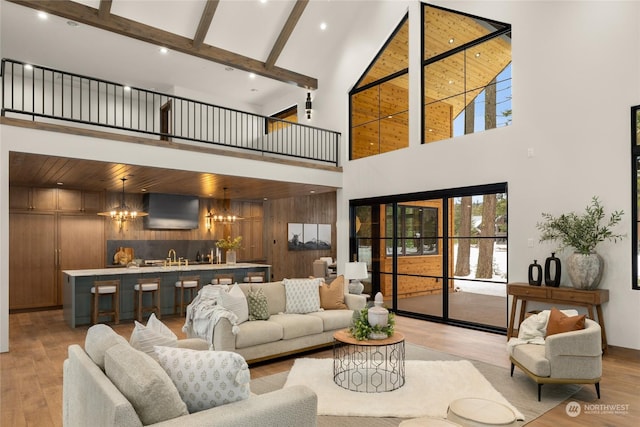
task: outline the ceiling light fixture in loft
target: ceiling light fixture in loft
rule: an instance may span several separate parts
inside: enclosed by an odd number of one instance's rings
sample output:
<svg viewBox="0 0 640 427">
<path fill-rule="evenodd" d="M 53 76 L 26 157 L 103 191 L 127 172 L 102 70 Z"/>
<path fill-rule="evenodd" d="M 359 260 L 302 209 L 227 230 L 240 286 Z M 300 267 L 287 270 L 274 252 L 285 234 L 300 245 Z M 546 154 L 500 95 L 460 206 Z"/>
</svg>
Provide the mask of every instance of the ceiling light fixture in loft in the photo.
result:
<svg viewBox="0 0 640 427">
<path fill-rule="evenodd" d="M 307 95 L 305 106 L 305 110 L 307 118 L 307 119 L 311 119 L 312 107 L 312 102 L 310 92 L 308 92 Z"/>
<path fill-rule="evenodd" d="M 123 228 L 123 223 L 127 221 L 132 221 L 140 217 L 146 216 L 149 214 L 143 211 L 138 211 L 126 205 L 125 200 L 125 183 L 127 179 L 126 177 L 121 177 L 122 185 L 122 193 L 121 198 L 120 205 L 108 211 L 103 212 L 99 212 L 98 215 L 103 216 L 108 216 L 113 220 L 118 223 L 119 228 Z"/>
<path fill-rule="evenodd" d="M 231 212 L 230 207 L 230 199 L 227 199 L 226 194 L 227 189 L 228 188 L 224 187 L 223 192 L 223 208 L 222 212 L 214 214 L 215 213 L 208 212 L 206 216 L 206 225 L 209 230 L 213 222 L 214 223 L 231 224 L 243 219 L 239 216 Z"/>
</svg>

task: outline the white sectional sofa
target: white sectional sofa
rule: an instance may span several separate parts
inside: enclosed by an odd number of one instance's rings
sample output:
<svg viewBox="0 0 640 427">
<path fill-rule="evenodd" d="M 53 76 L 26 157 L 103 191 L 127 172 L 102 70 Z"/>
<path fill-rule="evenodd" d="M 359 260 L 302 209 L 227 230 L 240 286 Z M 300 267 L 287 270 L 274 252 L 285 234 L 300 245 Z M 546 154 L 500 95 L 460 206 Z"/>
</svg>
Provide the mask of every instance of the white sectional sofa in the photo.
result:
<svg viewBox="0 0 640 427">
<path fill-rule="evenodd" d="M 291 387 L 260 395 L 252 395 L 248 398 L 197 412 L 188 413 L 183 401 L 175 402 L 178 391 L 167 375 L 162 381 L 163 371 L 159 364 L 148 355 L 129 346 L 126 340 L 106 325 L 95 325 L 89 329 L 84 349 L 78 345 L 70 345 L 63 369 L 63 426 L 68 427 L 104 426 L 135 427 L 150 425 L 166 427 L 173 426 L 209 426 L 216 425 L 228 427 L 289 426 L 315 426 L 317 421 L 317 397 L 309 388 L 302 386 Z M 199 339 L 178 341 L 178 347 L 208 352 L 209 344 Z M 131 389 L 137 392 L 129 398 L 132 390 L 126 390 L 116 377 L 129 382 Z M 121 365 L 124 371 L 129 368 L 135 372 L 116 372 Z M 115 354 L 127 356 L 113 361 Z M 146 383 L 148 387 L 144 391 L 142 383 Z M 183 412 L 176 416 L 176 411 Z"/>
<path fill-rule="evenodd" d="M 360 310 L 366 306 L 366 296 L 345 293 L 344 280 L 340 275 L 331 286 L 339 286 L 341 297 L 346 307 L 340 309 L 323 309 L 303 314 L 287 312 L 287 293 L 284 287 L 288 280 L 265 283 L 246 283 L 238 285 L 246 296 L 252 291 L 262 290 L 267 300 L 269 315 L 268 320 L 248 320 L 235 325 L 229 318 L 219 318 L 213 326 L 212 349 L 237 352 L 250 363 L 330 345 L 333 341 L 333 335 L 336 331 L 347 328 L 351 325 L 354 310 Z M 184 330 L 189 337 L 199 336 L 187 322 Z M 332 306 L 323 301 L 321 305 Z"/>
</svg>

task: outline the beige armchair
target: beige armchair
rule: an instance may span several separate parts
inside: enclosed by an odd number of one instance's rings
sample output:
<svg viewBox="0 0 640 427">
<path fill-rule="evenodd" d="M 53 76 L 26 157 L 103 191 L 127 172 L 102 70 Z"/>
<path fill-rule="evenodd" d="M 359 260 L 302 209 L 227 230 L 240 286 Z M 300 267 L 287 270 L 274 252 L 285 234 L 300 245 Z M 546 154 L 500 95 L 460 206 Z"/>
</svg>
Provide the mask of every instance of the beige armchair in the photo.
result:
<svg viewBox="0 0 640 427">
<path fill-rule="evenodd" d="M 534 381 L 538 384 L 538 402 L 541 398 L 541 388 L 543 384 L 594 384 L 596 389 L 597 397 L 600 398 L 600 389 L 599 384 L 602 372 L 602 352 L 601 329 L 598 323 L 590 319 L 585 319 L 585 329 L 555 334 L 547 337 L 544 344 L 522 344 L 512 347 L 510 358 L 511 364 L 511 376 L 513 376 L 514 367 L 517 366 Z"/>
</svg>

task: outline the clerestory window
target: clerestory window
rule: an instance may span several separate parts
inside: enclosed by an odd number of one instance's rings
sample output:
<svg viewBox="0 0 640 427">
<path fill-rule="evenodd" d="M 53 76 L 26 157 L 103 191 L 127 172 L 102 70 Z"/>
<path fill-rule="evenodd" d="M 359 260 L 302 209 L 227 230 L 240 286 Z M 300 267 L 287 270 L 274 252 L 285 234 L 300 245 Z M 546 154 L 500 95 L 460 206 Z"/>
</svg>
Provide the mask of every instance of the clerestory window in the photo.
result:
<svg viewBox="0 0 640 427">
<path fill-rule="evenodd" d="M 423 94 L 423 144 L 509 125 L 512 119 L 511 96 L 511 25 L 430 5 L 423 4 L 422 90 Z"/>
</svg>

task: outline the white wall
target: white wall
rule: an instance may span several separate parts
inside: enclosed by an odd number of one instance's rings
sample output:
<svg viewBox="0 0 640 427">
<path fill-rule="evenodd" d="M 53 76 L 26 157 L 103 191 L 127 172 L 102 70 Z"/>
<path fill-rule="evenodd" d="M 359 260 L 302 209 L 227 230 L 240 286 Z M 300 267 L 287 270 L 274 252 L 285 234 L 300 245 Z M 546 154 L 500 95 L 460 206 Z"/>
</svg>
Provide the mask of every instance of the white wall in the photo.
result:
<svg viewBox="0 0 640 427">
<path fill-rule="evenodd" d="M 410 119 L 412 129 L 409 148 L 344 164 L 343 214 L 347 212 L 348 199 L 441 189 L 508 181 L 509 213 L 509 282 L 526 281 L 528 265 L 535 259 L 545 259 L 555 247 L 550 244 L 538 244 L 539 234 L 535 226 L 544 211 L 556 214 L 572 210 L 582 211 L 594 195 L 599 196 L 607 210 L 622 209 L 626 212 L 618 231 L 631 234 L 630 153 L 630 106 L 640 104 L 640 2 L 440 1 L 433 3 L 449 8 L 513 24 L 513 122 L 511 126 L 424 145 L 416 140 L 419 130 L 419 94 L 420 74 L 416 66 L 410 74 L 412 92 Z M 601 287 L 610 290 L 610 302 L 603 306 L 609 344 L 640 350 L 640 329 L 633 327 L 640 305 L 640 291 L 631 290 L 631 242 L 629 238 L 617 245 L 606 243 L 598 247 L 607 264 Z M 352 64 L 370 62 L 369 51 L 354 49 L 344 54 Z M 344 93 L 335 95 L 336 107 L 345 118 L 348 113 Z M 346 249 L 349 235 L 343 229 L 337 247 Z M 416 19 L 410 16 L 410 32 L 416 36 Z M 392 2 L 401 16 L 404 2 Z M 390 19 L 379 24 L 392 29 L 395 24 Z M 418 43 L 412 43 L 409 50 L 420 53 Z M 420 11 L 419 5 L 411 3 L 411 13 Z M 531 248 L 526 245 L 530 237 L 537 243 Z M 534 157 L 527 158 L 527 149 L 533 149 Z M 338 223 L 346 224 L 344 217 Z"/>
</svg>

